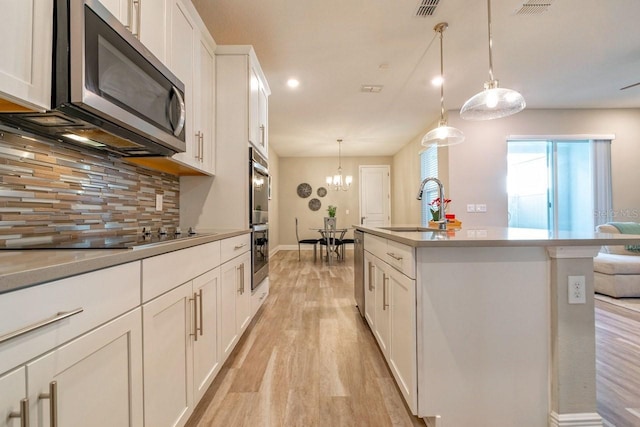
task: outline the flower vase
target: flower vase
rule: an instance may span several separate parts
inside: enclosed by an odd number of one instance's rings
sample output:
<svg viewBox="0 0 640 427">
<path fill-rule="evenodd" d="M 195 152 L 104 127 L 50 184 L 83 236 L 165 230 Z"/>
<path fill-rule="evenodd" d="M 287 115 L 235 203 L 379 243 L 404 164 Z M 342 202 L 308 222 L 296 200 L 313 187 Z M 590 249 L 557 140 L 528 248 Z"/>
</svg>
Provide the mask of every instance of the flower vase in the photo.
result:
<svg viewBox="0 0 640 427">
<path fill-rule="evenodd" d="M 439 210 L 431 210 L 432 217 L 432 221 L 436 222 L 440 220 L 440 214 Z"/>
</svg>

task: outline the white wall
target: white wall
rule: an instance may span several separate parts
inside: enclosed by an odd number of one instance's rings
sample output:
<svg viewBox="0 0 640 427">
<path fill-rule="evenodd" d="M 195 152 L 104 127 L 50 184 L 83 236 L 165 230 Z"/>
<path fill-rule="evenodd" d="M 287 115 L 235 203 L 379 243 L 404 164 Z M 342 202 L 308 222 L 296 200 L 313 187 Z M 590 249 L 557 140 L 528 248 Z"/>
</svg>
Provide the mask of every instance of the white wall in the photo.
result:
<svg viewBox="0 0 640 427">
<path fill-rule="evenodd" d="M 635 183 L 640 182 L 640 109 L 545 110 L 526 109 L 522 112 L 506 118 L 491 121 L 473 122 L 460 119 L 457 110 L 449 113 L 449 124 L 465 132 L 466 139 L 462 144 L 447 148 L 449 175 L 445 193 L 452 201 L 448 212 L 455 213 L 465 226 L 508 226 L 506 184 L 507 164 L 506 157 L 507 151 L 506 140 L 509 135 L 560 135 L 583 134 L 614 134 L 616 137 L 612 144 L 613 205 L 617 220 L 640 221 L 640 192 L 635 189 Z M 393 182 L 419 183 L 419 167 L 414 166 L 418 155 L 419 140 L 409 142 L 394 158 Z M 402 192 L 393 196 L 395 213 L 406 210 L 406 217 L 419 222 L 419 205 L 413 201 L 415 189 L 394 187 L 394 192 Z M 466 204 L 487 204 L 487 213 L 466 213 Z"/>
</svg>

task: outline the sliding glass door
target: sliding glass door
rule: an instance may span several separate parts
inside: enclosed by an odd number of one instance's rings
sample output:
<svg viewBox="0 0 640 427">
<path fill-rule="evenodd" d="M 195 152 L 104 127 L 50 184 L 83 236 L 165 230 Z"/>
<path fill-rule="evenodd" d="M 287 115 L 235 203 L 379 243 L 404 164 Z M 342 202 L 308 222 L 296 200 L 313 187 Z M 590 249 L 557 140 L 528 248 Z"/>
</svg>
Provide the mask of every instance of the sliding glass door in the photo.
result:
<svg viewBox="0 0 640 427">
<path fill-rule="evenodd" d="M 593 231 L 600 218 L 597 213 L 611 209 L 610 198 L 596 202 L 597 192 L 603 189 L 610 195 L 610 176 L 608 167 L 602 172 L 601 164 L 610 164 L 609 150 L 598 150 L 597 145 L 601 143 L 610 145 L 610 141 L 574 140 L 517 140 L 508 142 L 508 206 L 510 227 L 545 229 L 552 231 Z"/>
</svg>

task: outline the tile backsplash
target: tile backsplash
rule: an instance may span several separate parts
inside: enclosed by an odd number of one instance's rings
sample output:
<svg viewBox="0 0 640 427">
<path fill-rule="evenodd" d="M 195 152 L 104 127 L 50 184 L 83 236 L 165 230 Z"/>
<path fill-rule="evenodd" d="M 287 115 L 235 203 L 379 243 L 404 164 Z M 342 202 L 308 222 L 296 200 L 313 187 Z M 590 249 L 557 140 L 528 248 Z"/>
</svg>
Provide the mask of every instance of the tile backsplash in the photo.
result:
<svg viewBox="0 0 640 427">
<path fill-rule="evenodd" d="M 179 224 L 179 178 L 169 174 L 153 171 L 126 163 L 123 159 L 89 149 L 85 150 L 40 138 L 21 136 L 2 129 L 0 133 L 0 246 L 9 246 L 21 241 L 50 241 L 90 235 L 116 235 L 140 232 L 145 227 L 155 229 L 164 226 L 170 229 Z M 156 210 L 156 194 L 163 195 L 163 208 L 160 212 Z"/>
</svg>

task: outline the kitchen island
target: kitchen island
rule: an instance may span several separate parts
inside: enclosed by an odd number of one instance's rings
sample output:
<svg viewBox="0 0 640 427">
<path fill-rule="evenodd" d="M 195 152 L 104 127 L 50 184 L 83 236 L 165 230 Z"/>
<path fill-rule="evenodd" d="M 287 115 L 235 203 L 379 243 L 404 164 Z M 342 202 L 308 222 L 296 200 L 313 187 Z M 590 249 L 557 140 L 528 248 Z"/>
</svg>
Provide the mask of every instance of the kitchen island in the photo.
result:
<svg viewBox="0 0 640 427">
<path fill-rule="evenodd" d="M 596 411 L 593 259 L 602 245 L 639 244 L 640 236 L 601 234 L 550 233 L 546 231 L 489 227 L 442 231 L 421 230 L 415 226 L 397 226 L 386 229 L 357 225 L 364 235 L 365 316 L 411 411 L 432 426 L 490 426 L 494 427 L 601 426 L 603 421 Z"/>
</svg>

